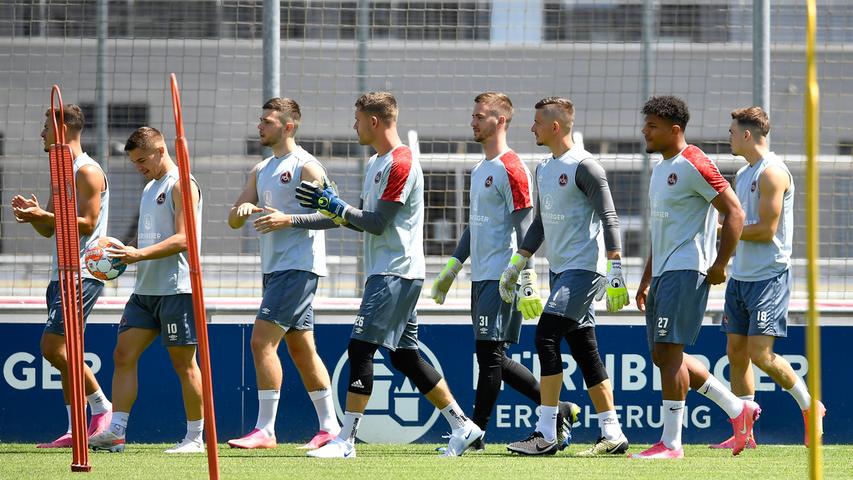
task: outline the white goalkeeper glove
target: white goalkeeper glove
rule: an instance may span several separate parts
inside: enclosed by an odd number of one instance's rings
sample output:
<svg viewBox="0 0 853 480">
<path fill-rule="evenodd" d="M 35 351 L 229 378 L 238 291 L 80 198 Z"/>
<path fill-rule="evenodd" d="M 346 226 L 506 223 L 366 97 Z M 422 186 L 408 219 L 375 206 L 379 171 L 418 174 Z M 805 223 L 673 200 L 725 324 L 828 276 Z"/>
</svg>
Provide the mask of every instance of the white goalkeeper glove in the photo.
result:
<svg viewBox="0 0 853 480">
<path fill-rule="evenodd" d="M 528 269 L 521 272 L 519 279 L 519 291 L 518 308 L 525 320 L 532 320 L 540 316 L 544 309 L 543 304 L 537 285 L 537 275 L 532 269 Z"/>
<path fill-rule="evenodd" d="M 606 276 L 606 280 L 602 285 L 595 299 L 599 300 L 606 295 L 606 304 L 608 312 L 617 312 L 629 304 L 629 300 L 628 293 L 621 264 L 621 260 L 616 259 L 612 260 L 608 260 Z"/>
<path fill-rule="evenodd" d="M 454 257 L 451 257 L 434 281 L 431 290 L 431 296 L 437 304 L 443 304 L 449 289 L 456 277 L 463 267 L 463 263 Z"/>
<path fill-rule="evenodd" d="M 500 277 L 499 286 L 499 293 L 503 301 L 507 303 L 512 303 L 515 292 L 515 288 L 520 274 L 529 259 L 521 254 L 516 253 L 511 256 L 510 262 Z"/>
</svg>

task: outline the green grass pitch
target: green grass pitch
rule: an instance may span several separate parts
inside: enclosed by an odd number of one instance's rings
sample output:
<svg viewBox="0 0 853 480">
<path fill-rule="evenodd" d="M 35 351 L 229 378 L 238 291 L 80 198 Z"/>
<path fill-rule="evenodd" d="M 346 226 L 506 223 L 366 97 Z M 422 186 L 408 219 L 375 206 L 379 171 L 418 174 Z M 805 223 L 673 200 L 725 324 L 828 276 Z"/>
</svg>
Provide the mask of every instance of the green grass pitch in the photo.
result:
<svg viewBox="0 0 853 480">
<path fill-rule="evenodd" d="M 449 459 L 437 457 L 434 445 L 358 445 L 358 458 L 349 460 L 325 460 L 308 458 L 291 443 L 271 450 L 236 450 L 226 447 L 220 449 L 220 469 L 222 479 L 306 479 L 315 478 L 328 480 L 443 479 L 578 479 L 582 480 L 673 479 L 735 479 L 739 480 L 808 479 L 808 450 L 801 446 L 782 446 L 760 445 L 757 450 L 748 450 L 734 459 L 728 451 L 710 450 L 704 446 L 690 445 L 685 447 L 686 458 L 681 460 L 640 461 L 621 457 L 585 459 L 571 457 L 571 453 L 582 449 L 583 445 L 575 445 L 554 456 L 533 458 L 507 455 L 503 445 L 488 445 L 486 451 Z M 207 479 L 206 455 L 166 455 L 162 451 L 172 445 L 146 444 L 129 444 L 126 452 L 120 454 L 90 453 L 90 463 L 93 468 L 91 473 L 70 473 L 71 450 L 37 450 L 32 444 L 0 444 L 0 479 L 163 479 Z M 853 479 L 853 445 L 824 446 L 824 479 Z M 637 453 L 648 446 L 635 444 L 630 451 Z"/>
</svg>

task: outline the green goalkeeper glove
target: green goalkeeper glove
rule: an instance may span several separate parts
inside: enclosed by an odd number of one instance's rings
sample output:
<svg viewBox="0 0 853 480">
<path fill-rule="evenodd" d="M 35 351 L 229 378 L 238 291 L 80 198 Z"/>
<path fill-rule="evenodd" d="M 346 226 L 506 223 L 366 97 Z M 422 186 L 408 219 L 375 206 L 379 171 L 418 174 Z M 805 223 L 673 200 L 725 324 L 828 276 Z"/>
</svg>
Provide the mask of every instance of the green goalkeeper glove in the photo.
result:
<svg viewBox="0 0 853 480">
<path fill-rule="evenodd" d="M 437 304 L 443 304 L 449 289 L 456 277 L 463 267 L 463 263 L 453 256 L 448 261 L 446 265 L 441 271 L 433 283 L 431 292 L 431 296 Z"/>
<path fill-rule="evenodd" d="M 519 292 L 518 309 L 522 314 L 525 320 L 532 320 L 540 316 L 544 309 L 542 300 L 537 287 L 537 274 L 531 269 L 522 271 L 519 277 Z"/>
<path fill-rule="evenodd" d="M 512 256 L 509 264 L 501 275 L 499 283 L 499 293 L 503 301 L 507 303 L 512 303 L 515 292 L 515 287 L 520 274 L 529 259 L 515 252 Z"/>
<path fill-rule="evenodd" d="M 624 275 L 621 264 L 621 260 L 616 259 L 612 260 L 608 260 L 606 278 L 606 303 L 608 312 L 617 312 L 629 304 L 629 297 L 624 278 Z"/>
</svg>

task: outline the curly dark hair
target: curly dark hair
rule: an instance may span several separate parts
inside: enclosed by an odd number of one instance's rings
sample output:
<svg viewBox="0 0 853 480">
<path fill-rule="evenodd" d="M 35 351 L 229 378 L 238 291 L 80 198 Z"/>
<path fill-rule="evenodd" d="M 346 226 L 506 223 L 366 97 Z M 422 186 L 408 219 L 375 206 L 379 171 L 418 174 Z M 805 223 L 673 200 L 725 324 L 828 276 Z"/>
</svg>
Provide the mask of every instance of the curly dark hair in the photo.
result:
<svg viewBox="0 0 853 480">
<path fill-rule="evenodd" d="M 690 117 L 689 111 L 686 103 L 680 98 L 673 96 L 652 96 L 645 104 L 642 109 L 642 115 L 654 115 L 664 119 L 668 120 L 674 124 L 680 126 L 682 130 L 685 130 Z"/>
</svg>

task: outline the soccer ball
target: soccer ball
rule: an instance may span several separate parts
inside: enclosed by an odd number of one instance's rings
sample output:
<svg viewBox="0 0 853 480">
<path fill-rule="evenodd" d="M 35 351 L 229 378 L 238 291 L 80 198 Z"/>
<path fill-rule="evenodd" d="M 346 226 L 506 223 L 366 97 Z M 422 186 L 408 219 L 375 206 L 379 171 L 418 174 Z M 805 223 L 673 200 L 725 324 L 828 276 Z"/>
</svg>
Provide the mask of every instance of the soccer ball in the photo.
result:
<svg viewBox="0 0 853 480">
<path fill-rule="evenodd" d="M 106 281 L 115 279 L 123 273 L 127 268 L 126 264 L 120 263 L 120 259 L 109 258 L 105 249 L 113 247 L 124 247 L 123 243 L 112 237 L 100 237 L 97 243 L 85 251 L 84 256 L 84 262 L 87 269 L 95 278 Z"/>
</svg>

